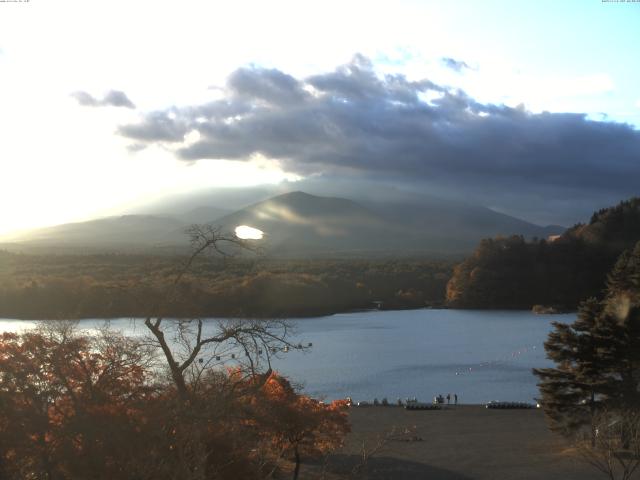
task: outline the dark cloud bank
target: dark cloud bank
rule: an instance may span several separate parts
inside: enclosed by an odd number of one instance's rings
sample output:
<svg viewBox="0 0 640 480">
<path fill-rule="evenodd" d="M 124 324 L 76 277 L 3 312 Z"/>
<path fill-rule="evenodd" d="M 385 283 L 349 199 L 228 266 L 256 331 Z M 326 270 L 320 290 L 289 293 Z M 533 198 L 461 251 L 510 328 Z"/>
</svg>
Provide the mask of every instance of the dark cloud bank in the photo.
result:
<svg viewBox="0 0 640 480">
<path fill-rule="evenodd" d="M 111 90 L 100 100 L 94 97 L 88 93 L 83 91 L 78 91 L 71 94 L 78 102 L 82 106 L 94 107 L 105 106 L 121 107 L 134 109 L 136 107 L 123 91 Z"/>
<path fill-rule="evenodd" d="M 226 97 L 203 105 L 171 108 L 146 114 L 140 123 L 121 126 L 118 133 L 135 141 L 138 147 L 155 143 L 172 144 L 178 157 L 185 160 L 218 159 L 246 160 L 255 153 L 280 160 L 286 170 L 302 174 L 357 175 L 361 178 L 383 179 L 433 193 L 479 203 L 538 222 L 570 223 L 598 208 L 640 192 L 640 132 L 625 124 L 592 121 L 582 114 L 556 113 L 533 114 L 523 109 L 477 102 L 462 91 L 435 84 L 428 80 L 410 81 L 401 75 L 376 76 L 369 60 L 357 55 L 352 61 L 330 73 L 298 79 L 278 70 L 250 67 L 238 69 L 228 79 Z M 183 143 L 184 135 L 194 130 L 200 133 L 200 140 L 190 145 Z"/>
</svg>

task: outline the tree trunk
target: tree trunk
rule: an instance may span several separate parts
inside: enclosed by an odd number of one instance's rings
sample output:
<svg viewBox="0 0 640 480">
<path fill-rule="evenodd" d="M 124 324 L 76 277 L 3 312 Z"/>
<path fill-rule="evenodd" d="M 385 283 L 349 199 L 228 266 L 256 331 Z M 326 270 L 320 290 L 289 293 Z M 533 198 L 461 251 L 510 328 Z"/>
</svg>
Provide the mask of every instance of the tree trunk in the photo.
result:
<svg viewBox="0 0 640 480">
<path fill-rule="evenodd" d="M 298 480 L 300 465 L 300 456 L 297 444 L 294 449 L 295 465 L 293 480 Z"/>
<path fill-rule="evenodd" d="M 157 321 L 156 325 L 153 324 L 150 318 L 147 318 L 144 323 L 156 338 L 165 356 L 173 380 L 178 392 L 179 397 L 182 401 L 186 401 L 188 398 L 188 389 L 183 374 L 174 358 L 170 348 L 165 338 L 164 333 L 159 327 L 160 320 Z"/>
<path fill-rule="evenodd" d="M 596 415 L 595 406 L 595 394 L 592 390 L 591 394 L 590 403 L 591 425 L 591 446 L 593 449 L 596 445 L 597 426 L 595 424 L 595 413 Z"/>
<path fill-rule="evenodd" d="M 628 450 L 630 448 L 631 438 L 628 425 L 627 426 L 623 420 L 621 427 L 621 431 L 620 435 L 622 447 L 624 450 Z"/>
</svg>

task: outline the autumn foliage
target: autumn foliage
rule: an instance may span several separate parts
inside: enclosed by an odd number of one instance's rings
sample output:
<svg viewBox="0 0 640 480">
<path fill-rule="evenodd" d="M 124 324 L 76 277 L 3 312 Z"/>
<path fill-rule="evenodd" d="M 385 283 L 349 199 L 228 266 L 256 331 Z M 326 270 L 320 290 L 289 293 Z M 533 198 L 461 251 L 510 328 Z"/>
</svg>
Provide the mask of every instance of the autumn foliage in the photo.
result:
<svg viewBox="0 0 640 480">
<path fill-rule="evenodd" d="M 326 404 L 310 397 L 297 394 L 288 381 L 284 378 L 272 373 L 264 384 L 259 395 L 252 399 L 258 415 L 256 419 L 261 428 L 261 435 L 271 444 L 271 448 L 284 454 L 292 454 L 295 462 L 294 478 L 298 478 L 301 457 L 313 457 L 320 456 L 341 446 L 343 438 L 350 431 L 346 415 L 347 403 L 344 399 Z"/>
<path fill-rule="evenodd" d="M 221 259 L 197 259 L 187 275 L 182 277 L 177 300 L 163 306 L 161 313 L 164 317 L 182 317 L 289 318 L 321 315 L 372 307 L 374 301 L 383 301 L 385 309 L 416 308 L 444 303 L 446 284 L 451 275 L 452 261 L 418 259 L 342 260 L 284 260 L 257 258 L 224 263 Z M 13 254 L 0 250 L 0 317 L 29 319 L 146 317 L 149 313 L 148 304 L 162 298 L 170 287 L 184 258 L 177 256 L 121 255 L 45 255 Z"/>
<path fill-rule="evenodd" d="M 301 460 L 328 452 L 338 447 L 349 430 L 345 402 L 323 403 L 298 393 L 286 379 L 270 371 L 262 375 L 241 368 L 208 370 L 195 380 L 190 379 L 188 399 L 182 398 L 158 361 L 157 353 L 140 340 L 129 338 L 107 330 L 91 335 L 77 332 L 67 326 L 20 333 L 5 333 L 0 336 L 0 478 L 61 480 L 74 479 L 228 479 L 283 478 L 297 475 Z"/>
</svg>

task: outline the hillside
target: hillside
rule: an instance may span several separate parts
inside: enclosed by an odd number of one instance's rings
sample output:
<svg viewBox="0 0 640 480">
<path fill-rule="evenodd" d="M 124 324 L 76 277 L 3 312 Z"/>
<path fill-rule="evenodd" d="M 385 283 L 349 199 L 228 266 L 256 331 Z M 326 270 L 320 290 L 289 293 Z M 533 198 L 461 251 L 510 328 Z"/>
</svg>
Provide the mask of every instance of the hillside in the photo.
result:
<svg viewBox="0 0 640 480">
<path fill-rule="evenodd" d="M 592 296 L 600 296 L 605 283 L 607 273 L 624 250 L 632 248 L 640 238 L 640 198 L 633 198 L 613 207 L 600 210 L 593 215 L 589 223 L 574 226 L 553 242 L 544 241 L 528 242 L 521 237 L 500 238 L 483 240 L 470 257 L 455 267 L 453 275 L 447 286 L 447 300 L 450 306 L 461 308 L 531 308 L 535 305 L 555 306 L 561 309 L 574 309 L 580 301 Z"/>
<path fill-rule="evenodd" d="M 388 229 L 384 218 L 348 199 L 313 196 L 302 192 L 290 192 L 249 206 L 237 212 L 221 218 L 216 222 L 225 230 L 231 230 L 239 225 L 249 225 L 265 232 L 265 250 L 274 254 L 310 254 L 340 251 L 383 250 L 393 243 L 393 232 Z"/>
<path fill-rule="evenodd" d="M 419 197 L 412 202 L 383 204 L 370 202 L 365 206 L 347 199 L 314 196 L 301 192 L 291 192 L 255 204 L 217 221 L 225 228 L 245 224 L 261 229 L 267 234 L 266 240 L 267 250 L 274 254 L 291 254 L 353 253 L 364 254 L 389 253 L 404 255 L 414 253 L 459 253 L 467 251 L 484 235 L 511 234 L 517 233 L 527 236 L 545 236 L 563 231 L 562 227 L 542 227 L 481 207 L 424 196 Z"/>
<path fill-rule="evenodd" d="M 599 245 L 616 253 L 631 248 L 640 237 L 640 197 L 634 197 L 613 207 L 601 209 L 593 214 L 588 224 L 579 224 L 567 230 L 562 236 L 562 241 L 580 240 L 591 245 Z"/>
<path fill-rule="evenodd" d="M 422 195 L 407 196 L 400 201 L 360 203 L 346 198 L 317 196 L 298 191 L 282 194 L 241 208 L 232 213 L 227 209 L 212 205 L 195 207 L 182 199 L 185 210 L 168 215 L 129 215 L 68 224 L 36 230 L 20 237 L 12 248 L 62 251 L 66 253 L 79 246 L 90 252 L 110 251 L 142 251 L 146 248 L 157 254 L 163 249 L 170 251 L 189 248 L 184 230 L 192 223 L 212 223 L 226 231 L 233 231 L 237 225 L 249 225 L 264 231 L 266 235 L 261 245 L 266 254 L 280 256 L 341 256 L 458 254 L 469 252 L 480 239 L 487 236 L 520 234 L 526 237 L 543 237 L 563 231 L 563 227 L 542 227 L 478 206 Z"/>
<path fill-rule="evenodd" d="M 186 228 L 188 224 L 175 218 L 162 216 L 142 215 L 126 215 L 115 217 L 108 217 L 84 222 L 70 223 L 30 231 L 13 241 L 33 246 L 50 246 L 122 248 L 140 246 L 153 246 L 171 244 L 182 241 L 184 234 L 177 234 Z"/>
<path fill-rule="evenodd" d="M 381 213 L 390 220 L 410 227 L 433 239 L 441 238 L 443 242 L 464 246 L 467 251 L 471 251 L 481 238 L 496 236 L 500 235 L 505 236 L 516 234 L 529 238 L 537 237 L 542 238 L 561 233 L 565 231 L 565 227 L 555 225 L 547 226 L 540 226 L 490 209 L 479 205 L 472 205 L 461 201 L 447 200 L 427 195 L 419 195 L 396 202 L 384 203 L 369 202 L 364 204 Z"/>
</svg>

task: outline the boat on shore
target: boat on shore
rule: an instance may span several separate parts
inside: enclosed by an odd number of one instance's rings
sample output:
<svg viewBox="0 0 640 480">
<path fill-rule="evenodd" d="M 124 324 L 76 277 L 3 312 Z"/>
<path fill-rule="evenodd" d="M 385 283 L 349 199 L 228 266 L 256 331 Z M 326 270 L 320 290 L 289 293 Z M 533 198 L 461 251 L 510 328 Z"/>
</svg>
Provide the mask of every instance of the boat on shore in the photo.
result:
<svg viewBox="0 0 640 480">
<path fill-rule="evenodd" d="M 533 404 L 525 402 L 509 402 L 495 401 L 495 400 L 487 403 L 485 406 L 486 409 L 530 409 L 539 408 L 539 404 Z"/>
</svg>

